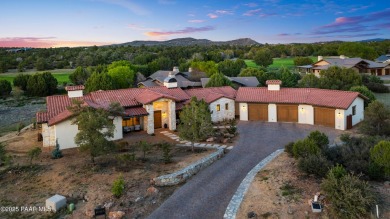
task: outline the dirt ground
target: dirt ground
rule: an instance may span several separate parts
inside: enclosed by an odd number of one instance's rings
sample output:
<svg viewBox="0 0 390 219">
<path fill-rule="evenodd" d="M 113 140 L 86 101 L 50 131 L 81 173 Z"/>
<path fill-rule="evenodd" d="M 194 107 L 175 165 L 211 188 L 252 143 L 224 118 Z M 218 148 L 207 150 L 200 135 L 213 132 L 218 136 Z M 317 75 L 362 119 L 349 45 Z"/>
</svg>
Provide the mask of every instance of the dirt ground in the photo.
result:
<svg viewBox="0 0 390 219">
<path fill-rule="evenodd" d="M 5 171 L 0 168 L 0 206 L 6 207 L 37 206 L 45 206 L 45 200 L 55 194 L 59 194 L 67 197 L 68 203 L 75 203 L 76 209 L 71 215 L 64 210 L 55 216 L 64 215 L 68 218 L 90 218 L 93 214 L 93 210 L 97 205 L 110 206 L 109 211 L 120 210 L 126 212 L 126 218 L 145 218 L 180 186 L 166 187 L 156 187 L 157 191 L 152 187 L 150 180 L 155 177 L 176 171 L 200 159 L 213 152 L 215 150 L 203 150 L 193 153 L 186 147 L 174 147 L 172 151 L 173 157 L 171 163 L 165 164 L 162 160 L 161 150 L 154 148 L 146 155 L 147 161 L 137 160 L 124 165 L 118 162 L 115 154 L 98 157 L 94 166 L 91 162 L 89 155 L 80 152 L 76 149 L 63 150 L 64 157 L 56 160 L 51 159 L 51 150 L 43 148 L 43 152 L 38 159 L 33 161 L 34 165 L 30 167 L 26 152 L 33 147 L 41 146 L 41 142 L 37 142 L 37 130 L 29 130 L 19 135 L 12 133 L 0 138 L 0 142 L 8 138 L 6 150 L 14 156 L 14 167 L 10 170 Z M 142 152 L 132 145 L 135 141 L 144 140 L 155 144 L 163 140 L 172 143 L 170 139 L 160 134 L 150 136 L 142 132 L 126 135 L 124 140 L 130 143 L 130 150 L 135 151 L 137 159 L 142 157 Z M 50 214 L 37 211 L 10 214 L 3 211 L 0 214 L 0 218 L 49 218 Z M 121 174 L 126 182 L 124 195 L 120 198 L 113 197 L 111 187 L 113 183 Z"/>
<path fill-rule="evenodd" d="M 262 170 L 257 174 L 249 189 L 246 194 L 238 212 L 237 218 L 257 218 L 295 218 L 299 219 L 304 218 L 330 218 L 325 205 L 323 213 L 313 213 L 308 201 L 313 198 L 316 193 L 320 191 L 320 180 L 313 177 L 309 177 L 299 172 L 296 166 L 296 161 L 285 153 L 283 153 L 271 162 Z M 380 218 L 390 218 L 390 187 L 386 187 L 383 183 L 372 183 L 373 187 L 381 196 L 382 201 L 381 208 L 382 214 Z"/>
</svg>

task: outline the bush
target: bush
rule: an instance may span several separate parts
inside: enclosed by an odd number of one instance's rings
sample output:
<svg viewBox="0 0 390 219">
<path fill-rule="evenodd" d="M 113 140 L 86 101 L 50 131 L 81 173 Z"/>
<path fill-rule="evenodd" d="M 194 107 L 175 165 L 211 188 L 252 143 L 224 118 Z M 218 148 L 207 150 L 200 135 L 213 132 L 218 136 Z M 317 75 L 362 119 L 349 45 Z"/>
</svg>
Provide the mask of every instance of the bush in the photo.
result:
<svg viewBox="0 0 390 219">
<path fill-rule="evenodd" d="M 389 92 L 389 88 L 385 85 L 380 83 L 374 83 L 370 82 L 370 83 L 365 84 L 366 87 L 373 92 L 380 93 L 387 93 Z"/>
<path fill-rule="evenodd" d="M 339 178 L 339 176 L 335 175 L 335 172 L 339 172 L 332 169 L 328 172 L 326 179 L 322 180 L 321 187 L 331 204 L 329 206 L 330 213 L 336 218 L 348 218 L 361 218 L 365 216 L 369 213 L 371 205 L 375 204 L 375 196 L 368 183 L 365 181 L 360 180 L 357 176 L 351 174 L 347 174 Z"/>
<path fill-rule="evenodd" d="M 32 75 L 24 74 L 18 74 L 13 81 L 14 86 L 18 87 L 24 91 L 26 91 L 27 87 L 27 83 L 29 79 L 31 76 Z"/>
<path fill-rule="evenodd" d="M 235 135 L 237 134 L 237 130 L 236 123 L 237 123 L 235 119 L 232 119 L 228 121 L 228 128 L 225 130 L 230 134 Z"/>
<path fill-rule="evenodd" d="M 383 167 L 382 167 L 374 162 L 370 162 L 368 168 L 368 175 L 371 180 L 380 180 L 384 179 L 385 173 Z"/>
<path fill-rule="evenodd" d="M 299 170 L 306 173 L 307 174 L 312 174 L 318 177 L 324 177 L 327 173 L 330 167 L 332 166 L 330 161 L 328 161 L 324 155 L 320 154 L 311 154 L 306 157 L 299 158 L 298 165 Z"/>
<path fill-rule="evenodd" d="M 317 130 L 316 131 L 312 131 L 307 138 L 313 140 L 319 148 L 323 151 L 324 151 L 328 148 L 329 144 L 329 140 L 326 134 L 323 133 Z"/>
<path fill-rule="evenodd" d="M 294 142 L 289 142 L 289 143 L 285 145 L 285 147 L 284 151 L 288 153 L 290 157 L 291 156 L 294 156 L 293 150 Z"/>
<path fill-rule="evenodd" d="M 11 155 L 8 155 L 5 149 L 5 145 L 4 144 L 0 142 L 0 166 L 5 165 L 9 165 L 11 163 L 12 159 Z"/>
<path fill-rule="evenodd" d="M 372 101 L 368 106 L 365 111 L 364 116 L 365 119 L 361 122 L 359 129 L 359 131 L 363 133 L 363 134 L 372 135 L 390 135 L 390 109 L 383 104 L 382 102 L 376 101 Z"/>
<path fill-rule="evenodd" d="M 121 197 L 124 191 L 125 186 L 125 182 L 122 175 L 120 175 L 114 182 L 112 186 L 112 189 L 111 190 L 114 196 L 117 198 Z"/>
<path fill-rule="evenodd" d="M 337 164 L 337 165 L 330 169 L 329 172 L 331 172 L 332 175 L 337 179 L 339 179 L 345 176 L 346 174 L 347 176 L 347 171 L 345 169 L 342 165 Z"/>
<path fill-rule="evenodd" d="M 33 96 L 46 96 L 54 94 L 56 92 L 58 83 L 56 79 L 50 72 L 45 72 L 43 73 L 35 74 L 28 79 L 26 89 L 27 94 Z"/>
<path fill-rule="evenodd" d="M 299 158 L 306 157 L 310 155 L 316 154 L 320 153 L 320 148 L 319 148 L 314 140 L 306 138 L 307 139 L 302 140 L 298 140 L 298 141 L 294 143 L 293 148 L 293 153 L 295 158 Z"/>
<path fill-rule="evenodd" d="M 123 153 L 125 154 L 121 154 L 117 156 L 117 158 L 121 165 L 128 165 L 130 162 L 135 161 L 136 158 L 134 153 Z"/>
<path fill-rule="evenodd" d="M 52 152 L 52 159 L 58 159 L 63 157 L 62 153 L 60 149 L 60 147 L 58 143 L 58 140 L 56 140 L 56 146 L 54 150 Z"/>
<path fill-rule="evenodd" d="M 145 161 L 146 155 L 146 153 L 152 149 L 152 144 L 149 143 L 144 141 L 140 141 L 138 144 L 141 148 L 141 149 L 143 152 L 143 158 Z"/>
<path fill-rule="evenodd" d="M 172 145 L 166 142 L 162 142 L 164 143 L 160 143 L 159 146 L 161 148 L 162 152 L 162 157 L 164 162 L 166 163 L 170 163 L 171 161 L 172 156 L 170 152 L 171 152 L 172 148 Z"/>
<path fill-rule="evenodd" d="M 36 147 L 31 149 L 28 151 L 28 156 L 30 159 L 30 165 L 32 165 L 32 163 L 33 159 L 37 158 L 41 153 L 42 151 L 40 147 Z"/>
<path fill-rule="evenodd" d="M 370 149 L 370 156 L 372 161 L 380 167 L 382 167 L 386 176 L 390 176 L 390 141 L 380 141 L 380 142 Z"/>
<path fill-rule="evenodd" d="M 4 79 L 1 79 L 0 82 L 0 96 L 4 97 L 7 96 L 11 93 L 12 89 L 11 83 L 8 81 Z"/>
</svg>

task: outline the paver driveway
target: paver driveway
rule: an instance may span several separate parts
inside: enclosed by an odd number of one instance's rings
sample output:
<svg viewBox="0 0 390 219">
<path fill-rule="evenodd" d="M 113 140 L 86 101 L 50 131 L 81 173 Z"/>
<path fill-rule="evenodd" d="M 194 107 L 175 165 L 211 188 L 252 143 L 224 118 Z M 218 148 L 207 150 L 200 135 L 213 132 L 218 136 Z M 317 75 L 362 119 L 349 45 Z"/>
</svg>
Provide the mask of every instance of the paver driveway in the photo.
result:
<svg viewBox="0 0 390 219">
<path fill-rule="evenodd" d="M 258 163 L 274 151 L 283 147 L 289 142 L 299 139 L 305 138 L 310 131 L 317 130 L 322 131 L 328 135 L 331 143 L 342 132 L 331 128 L 290 123 L 278 123 L 246 122 L 240 121 L 238 125 L 239 139 L 235 147 L 223 158 L 205 169 L 190 179 L 149 216 L 149 218 L 173 219 L 177 218 L 184 219 L 196 218 L 203 219 L 215 219 L 222 218 L 228 204 L 241 182 L 248 172 Z"/>
</svg>

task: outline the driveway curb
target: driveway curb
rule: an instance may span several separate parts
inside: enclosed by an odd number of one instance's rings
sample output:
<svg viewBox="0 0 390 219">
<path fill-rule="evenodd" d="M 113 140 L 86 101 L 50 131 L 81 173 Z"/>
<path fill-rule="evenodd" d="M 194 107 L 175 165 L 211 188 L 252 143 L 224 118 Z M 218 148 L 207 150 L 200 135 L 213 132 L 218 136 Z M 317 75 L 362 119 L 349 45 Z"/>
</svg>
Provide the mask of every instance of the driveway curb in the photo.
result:
<svg viewBox="0 0 390 219">
<path fill-rule="evenodd" d="M 249 172 L 243 180 L 239 186 L 237 190 L 233 196 L 226 210 L 223 218 L 226 219 L 235 219 L 239 208 L 244 197 L 256 174 L 270 162 L 284 151 L 284 149 L 279 149 L 274 152 L 265 158 L 259 163 L 251 170 Z"/>
</svg>

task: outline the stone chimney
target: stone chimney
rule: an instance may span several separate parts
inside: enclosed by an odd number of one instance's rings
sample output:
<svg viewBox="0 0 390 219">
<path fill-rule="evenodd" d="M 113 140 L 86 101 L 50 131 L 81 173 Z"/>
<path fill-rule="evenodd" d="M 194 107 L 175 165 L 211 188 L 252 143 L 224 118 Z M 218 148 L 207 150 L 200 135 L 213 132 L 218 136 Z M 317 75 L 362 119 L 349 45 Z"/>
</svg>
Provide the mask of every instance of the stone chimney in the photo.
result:
<svg viewBox="0 0 390 219">
<path fill-rule="evenodd" d="M 177 83 L 177 79 L 175 77 L 175 72 L 169 72 L 168 78 L 167 76 L 164 80 L 164 86 L 168 88 L 174 88 L 178 87 Z"/>
<path fill-rule="evenodd" d="M 173 73 L 178 73 L 179 72 L 179 68 L 176 66 L 174 67 L 173 68 Z"/>
<path fill-rule="evenodd" d="M 318 61 L 319 61 L 323 60 L 323 56 L 318 56 Z"/>
<path fill-rule="evenodd" d="M 278 80 L 267 80 L 266 83 L 268 87 L 268 90 L 273 91 L 278 91 L 280 90 L 280 86 L 282 83 L 282 81 Z"/>
<path fill-rule="evenodd" d="M 77 85 L 75 86 L 66 86 L 65 89 L 68 93 L 68 97 L 70 98 L 81 97 L 83 96 L 83 90 L 85 89 L 84 85 Z"/>
</svg>

